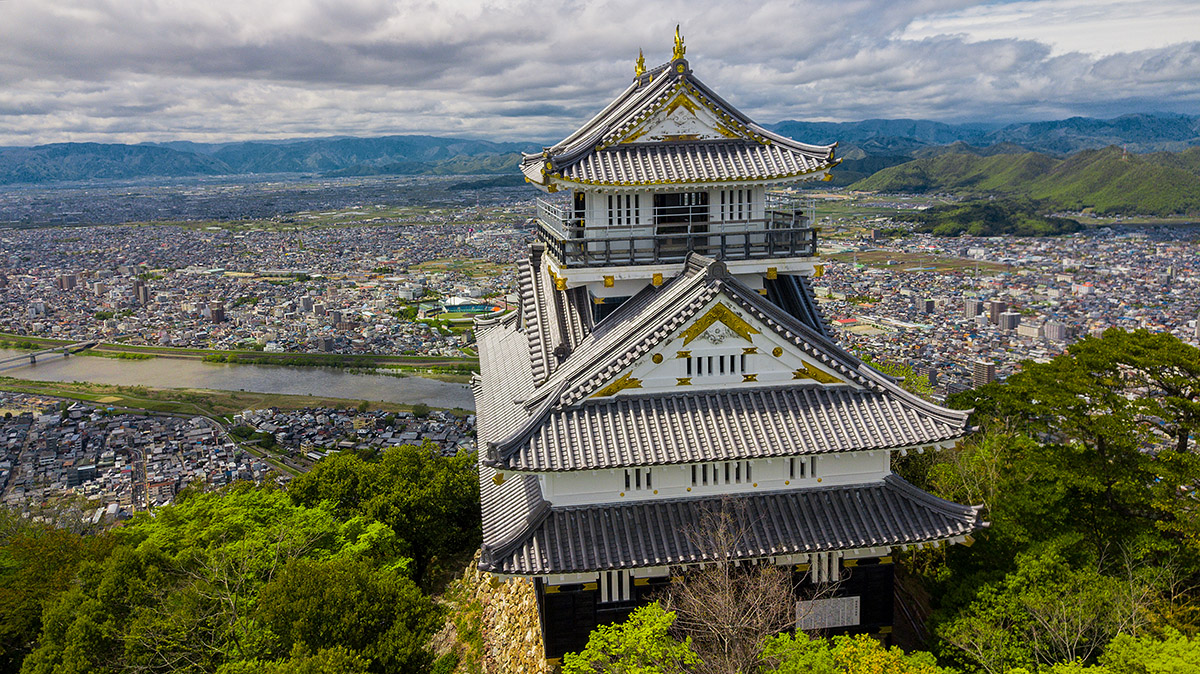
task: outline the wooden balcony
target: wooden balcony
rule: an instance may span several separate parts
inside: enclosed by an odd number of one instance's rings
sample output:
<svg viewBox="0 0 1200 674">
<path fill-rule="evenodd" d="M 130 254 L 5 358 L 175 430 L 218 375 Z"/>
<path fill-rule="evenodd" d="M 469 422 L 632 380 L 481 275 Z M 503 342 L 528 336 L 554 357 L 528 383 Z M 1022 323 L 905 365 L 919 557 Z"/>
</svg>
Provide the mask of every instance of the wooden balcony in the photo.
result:
<svg viewBox="0 0 1200 674">
<path fill-rule="evenodd" d="M 737 220 L 708 221 L 707 211 L 688 206 L 685 213 L 678 207 L 647 209 L 645 224 L 632 217 L 633 224 L 593 223 L 582 217 L 576 217 L 569 204 L 557 204 L 538 199 L 537 237 L 564 268 L 587 268 L 680 263 L 692 252 L 728 261 L 801 257 L 811 257 L 817 254 L 817 230 L 813 225 L 814 210 L 812 200 L 787 194 L 768 193 L 766 203 L 754 205 L 762 217 Z"/>
</svg>

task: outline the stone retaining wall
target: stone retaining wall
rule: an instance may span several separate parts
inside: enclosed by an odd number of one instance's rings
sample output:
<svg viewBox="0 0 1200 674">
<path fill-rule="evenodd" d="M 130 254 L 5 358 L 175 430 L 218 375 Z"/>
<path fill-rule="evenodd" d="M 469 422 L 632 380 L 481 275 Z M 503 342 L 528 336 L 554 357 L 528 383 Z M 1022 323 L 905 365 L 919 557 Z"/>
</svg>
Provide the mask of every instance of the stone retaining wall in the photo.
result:
<svg viewBox="0 0 1200 674">
<path fill-rule="evenodd" d="M 467 568 L 461 580 L 466 602 L 478 601 L 482 608 L 480 631 L 483 643 L 483 674 L 549 674 L 557 669 L 546 662 L 542 643 L 534 585 L 531 580 L 523 579 L 498 580 L 478 570 L 478 554 Z"/>
</svg>

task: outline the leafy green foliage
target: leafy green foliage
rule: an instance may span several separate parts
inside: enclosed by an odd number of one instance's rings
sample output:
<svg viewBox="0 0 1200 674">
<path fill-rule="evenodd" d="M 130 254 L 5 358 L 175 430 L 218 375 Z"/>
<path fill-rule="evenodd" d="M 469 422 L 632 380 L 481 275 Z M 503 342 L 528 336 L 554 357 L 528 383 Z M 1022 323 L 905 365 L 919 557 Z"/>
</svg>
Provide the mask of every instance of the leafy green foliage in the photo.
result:
<svg viewBox="0 0 1200 674">
<path fill-rule="evenodd" d="M 836 636 L 831 639 L 813 638 L 801 633 L 780 635 L 767 640 L 761 653 L 766 662 L 761 671 L 765 674 L 840 674 L 844 672 L 892 674 L 952 674 L 953 670 L 942 669 L 931 654 L 924 652 L 908 654 L 896 647 L 887 648 L 870 635 Z"/>
<path fill-rule="evenodd" d="M 112 672 L 133 669 L 150 672 L 432 672 L 435 662 L 426 645 L 440 624 L 443 612 L 409 577 L 413 564 L 402 552 L 412 546 L 383 522 L 356 515 L 338 517 L 327 504 L 299 505 L 284 491 L 240 483 L 215 493 L 180 492 L 174 505 L 141 515 L 99 540 L 110 546 L 66 569 L 46 605 L 38 647 L 24 660 L 22 672 Z M 47 549 L 47 566 L 72 558 Z M 37 565 L 27 561 L 17 567 L 23 573 L 37 572 Z"/>
<path fill-rule="evenodd" d="M 917 223 L 915 231 L 930 233 L 940 236 L 957 236 L 963 234 L 975 236 L 996 236 L 1005 235 L 1028 236 L 1053 236 L 1077 232 L 1082 228 L 1077 221 L 1066 218 L 1041 215 L 1043 208 L 1027 200 L 987 200 L 935 206 L 909 217 Z"/>
<path fill-rule="evenodd" d="M 634 611 L 625 622 L 598 627 L 590 636 L 586 648 L 579 653 L 568 653 L 563 660 L 563 674 L 683 674 L 699 662 L 699 657 L 692 651 L 689 638 L 680 641 L 669 634 L 676 614 L 664 610 L 655 602 Z"/>
<path fill-rule="evenodd" d="M 218 669 L 218 674 L 367 674 L 366 660 L 341 646 L 321 650 L 311 656 L 298 646 L 287 659 L 271 661 L 256 660 L 240 661 L 227 664 Z"/>
<path fill-rule="evenodd" d="M 43 611 L 59 594 L 68 589 L 80 565 L 90 560 L 102 558 L 107 554 L 114 540 L 108 536 L 83 536 L 65 529 L 23 519 L 10 509 L 0 509 L 0 672 L 17 671 L 23 658 L 31 651 L 41 631 Z"/>
<path fill-rule="evenodd" d="M 1070 662 L 1101 663 L 1123 639 L 1145 639 L 1155 630 L 1177 628 L 1188 633 L 1196 629 L 1200 552 L 1195 492 L 1200 483 L 1200 461 L 1192 439 L 1200 428 L 1195 406 L 1200 392 L 1200 351 L 1169 335 L 1109 330 L 1100 338 L 1085 338 L 1048 363 L 1028 363 L 1004 383 L 994 383 L 950 398 L 952 407 L 973 408 L 985 430 L 957 448 L 898 465 L 907 477 L 946 498 L 984 505 L 989 527 L 970 550 L 961 547 L 913 556 L 907 565 L 939 600 L 933 623 L 940 652 L 968 670 L 1003 672 L 1015 667 L 1076 671 Z"/>
<path fill-rule="evenodd" d="M 371 521 L 383 523 L 396 532 L 402 541 L 402 553 L 414 560 L 413 571 L 418 582 L 426 582 L 431 565 L 477 547 L 480 539 L 479 483 L 473 455 L 464 453 L 454 457 L 442 457 L 434 448 L 403 446 L 387 449 L 377 461 L 366 461 L 353 454 L 341 454 L 324 459 L 309 472 L 296 478 L 288 489 L 296 503 L 313 507 L 326 503 L 340 518 L 362 516 Z"/>
<path fill-rule="evenodd" d="M 314 651 L 341 646 L 366 656 L 372 663 L 371 671 L 423 671 L 432 664 L 432 656 L 423 648 L 429 637 L 441 625 L 441 613 L 429 598 L 425 597 L 412 581 L 398 573 L 378 570 L 362 559 L 348 558 L 326 561 L 297 558 L 290 561 L 260 592 L 257 616 L 277 639 L 276 649 L 285 653 L 299 646 Z"/>
<path fill-rule="evenodd" d="M 1013 667 L 1091 659 L 1115 636 L 1147 627 L 1148 607 L 1138 601 L 1154 590 L 1138 577 L 1121 579 L 1103 574 L 1091 567 L 1074 567 L 1057 551 L 1025 555 L 1018 557 L 1016 570 L 1000 582 L 984 586 L 967 610 L 937 628 L 939 635 L 960 649 L 989 672 L 1003 672 Z"/>
</svg>

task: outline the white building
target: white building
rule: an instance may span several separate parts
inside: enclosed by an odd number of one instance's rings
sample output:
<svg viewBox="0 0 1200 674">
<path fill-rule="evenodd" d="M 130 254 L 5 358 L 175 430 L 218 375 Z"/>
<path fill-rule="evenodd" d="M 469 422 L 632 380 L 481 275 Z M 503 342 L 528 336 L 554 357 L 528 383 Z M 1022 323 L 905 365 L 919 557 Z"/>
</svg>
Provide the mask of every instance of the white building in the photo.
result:
<svg viewBox="0 0 1200 674">
<path fill-rule="evenodd" d="M 803 627 L 872 631 L 891 629 L 892 611 L 891 553 L 898 548 L 965 540 L 980 524 L 976 509 L 940 501 L 891 473 L 892 456 L 954 445 L 966 432 L 967 415 L 917 398 L 836 345 L 813 299 L 808 278 L 820 274 L 811 204 L 777 188 L 824 176 L 836 163 L 833 146 L 806 145 L 771 133 L 738 112 L 694 76 L 677 35 L 673 60 L 649 71 L 639 62 L 632 85 L 574 135 L 521 163 L 528 182 L 565 200 L 540 202 L 537 240 L 518 268 L 520 311 L 476 323 L 482 375 L 473 382 L 477 406 L 484 537 L 480 568 L 496 575 L 535 578 L 547 658 L 582 648 L 592 627 L 624 617 L 661 584 L 712 557 L 700 528 L 707 512 L 725 512 L 742 519 L 748 533 L 727 554 L 740 561 L 788 566 L 801 586 L 841 580 L 825 612 L 798 611 Z"/>
</svg>

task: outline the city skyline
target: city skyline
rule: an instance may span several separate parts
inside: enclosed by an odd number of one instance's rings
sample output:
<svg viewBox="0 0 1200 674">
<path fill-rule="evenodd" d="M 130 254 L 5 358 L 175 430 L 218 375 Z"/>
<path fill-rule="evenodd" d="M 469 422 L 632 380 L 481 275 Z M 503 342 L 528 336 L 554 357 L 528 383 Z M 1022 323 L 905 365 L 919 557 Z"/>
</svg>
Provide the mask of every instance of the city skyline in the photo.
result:
<svg viewBox="0 0 1200 674">
<path fill-rule="evenodd" d="M 339 135 L 424 134 L 504 140 L 540 140 L 568 130 L 615 94 L 612 83 L 631 76 L 639 48 L 651 65 L 668 59 L 674 27 L 680 23 L 694 68 L 742 109 L 759 120 L 854 121 L 874 117 L 1006 123 L 1074 116 L 1112 117 L 1132 112 L 1186 112 L 1200 108 L 1200 9 L 1181 0 L 1148 6 L 1127 0 L 1051 0 L 980 4 L 948 0 L 899 5 L 870 0 L 832 6 L 808 2 L 765 2 L 751 10 L 712 3 L 665 3 L 652 8 L 622 0 L 602 5 L 513 1 L 489 3 L 299 2 L 283 6 L 255 1 L 195 4 L 4 0 L 0 13 L 0 145 L 29 145 L 52 142 L 224 141 Z"/>
</svg>

